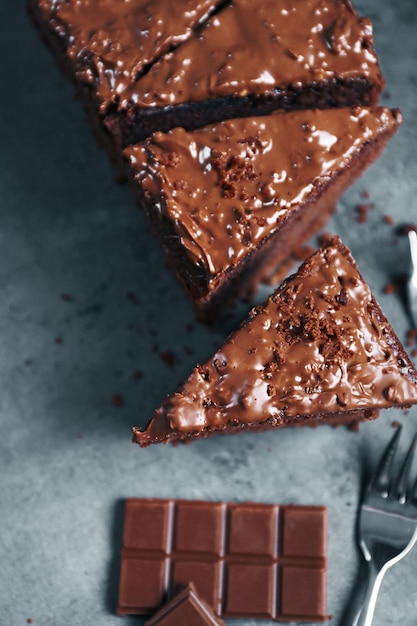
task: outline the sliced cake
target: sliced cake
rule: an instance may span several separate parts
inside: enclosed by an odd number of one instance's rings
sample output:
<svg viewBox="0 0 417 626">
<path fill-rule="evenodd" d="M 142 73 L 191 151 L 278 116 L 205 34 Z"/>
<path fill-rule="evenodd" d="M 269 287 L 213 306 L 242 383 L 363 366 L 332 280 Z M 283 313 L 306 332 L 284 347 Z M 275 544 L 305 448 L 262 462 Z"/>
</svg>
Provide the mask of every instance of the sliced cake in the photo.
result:
<svg viewBox="0 0 417 626">
<path fill-rule="evenodd" d="M 133 440 L 143 447 L 158 442 L 183 441 L 206 437 L 219 432 L 228 433 L 292 426 L 327 424 L 346 424 L 377 418 L 379 409 L 417 404 L 417 372 L 361 275 L 351 254 L 337 236 L 307 259 L 296 274 L 285 280 L 264 305 L 254 308 L 244 323 L 205 364 L 196 367 L 186 382 L 158 408 L 145 429 L 134 428 Z"/>
<path fill-rule="evenodd" d="M 277 265 L 305 240 L 325 224 L 342 193 L 379 154 L 390 136 L 395 132 L 401 122 L 401 116 L 397 109 L 356 107 L 286 112 L 277 111 L 268 116 L 234 119 L 192 131 L 176 128 L 166 133 L 156 132 L 148 139 L 125 150 L 133 190 L 165 252 L 167 260 L 191 297 L 201 319 L 208 320 L 259 276 L 272 264 Z"/>
<path fill-rule="evenodd" d="M 359 18 L 349 0 L 238 0 L 233 0 L 213 16 L 182 45 L 172 52 L 162 56 L 145 75 L 125 89 L 120 96 L 117 111 L 109 112 L 104 121 L 119 145 L 127 145 L 139 140 L 156 130 L 167 130 L 178 125 L 190 130 L 224 119 L 268 113 L 277 108 L 292 109 L 375 104 L 384 83 L 373 46 L 372 26 L 369 20 Z"/>
<path fill-rule="evenodd" d="M 75 84 L 101 141 L 117 159 L 114 142 L 120 147 L 140 141 L 156 130 L 166 131 L 177 125 L 192 129 L 217 121 L 242 115 L 264 114 L 278 107 L 297 108 L 361 105 L 375 104 L 384 83 L 373 47 L 372 27 L 369 20 L 359 18 L 348 0 L 228 0 L 178 0 L 173 2 L 155 0 L 27 0 L 32 19 L 68 76 Z"/>
<path fill-rule="evenodd" d="M 28 7 L 32 19 L 68 77 L 75 84 L 99 138 L 114 157 L 114 146 L 102 123 L 104 114 L 110 110 L 118 110 L 121 97 L 158 58 L 186 40 L 201 23 L 220 6 L 224 4 L 224 0 L 177 0 L 170 2 L 162 0 L 72 0 L 28 0 Z"/>
</svg>

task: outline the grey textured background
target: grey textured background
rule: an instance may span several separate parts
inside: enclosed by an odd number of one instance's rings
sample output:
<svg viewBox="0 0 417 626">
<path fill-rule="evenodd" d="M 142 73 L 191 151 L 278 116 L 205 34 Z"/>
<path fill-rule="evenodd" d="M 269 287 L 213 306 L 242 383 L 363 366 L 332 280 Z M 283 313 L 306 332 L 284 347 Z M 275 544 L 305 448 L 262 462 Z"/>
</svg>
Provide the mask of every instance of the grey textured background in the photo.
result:
<svg viewBox="0 0 417 626">
<path fill-rule="evenodd" d="M 391 423 L 399 418 L 410 438 L 417 425 L 417 412 L 389 411 L 356 433 L 343 429 L 320 428 L 215 438 L 183 447 L 156 446 L 143 451 L 129 443 L 132 423 L 144 424 L 156 405 L 223 340 L 228 328 L 211 332 L 194 321 L 193 313 L 180 288 L 165 269 L 161 256 L 126 188 L 115 183 L 107 161 L 94 142 L 79 105 L 25 16 L 22 1 L 0 3 L 1 52 L 0 177 L 1 201 L 0 240 L 0 626 L 21 626 L 31 617 L 35 626 L 100 626 L 143 624 L 142 619 L 115 616 L 123 498 L 130 496 L 176 497 L 326 504 L 330 509 L 328 609 L 336 626 L 349 626 L 343 616 L 361 562 L 354 541 L 354 519 L 364 468 L 373 464 L 392 432 Z M 393 245 L 394 229 L 382 220 L 387 212 L 399 223 L 417 219 L 416 120 L 417 5 L 414 0 L 389 1 L 363 0 L 354 5 L 373 19 L 377 49 L 388 86 L 382 102 L 402 109 L 406 122 L 380 159 L 344 197 L 328 229 L 339 233 L 351 248 L 367 280 L 402 340 L 410 323 L 400 295 L 383 295 L 382 288 L 395 274 L 408 269 L 408 246 L 404 236 Z M 387 574 L 379 599 L 375 625 L 417 625 L 417 549 Z M 356 223 L 353 212 L 365 188 L 375 206 L 365 224 Z M 171 349 L 177 357 L 173 367 L 166 366 L 159 353 Z M 123 407 L 112 406 L 112 395 L 118 393 L 125 399 Z M 144 372 L 140 380 L 134 378 L 135 369 Z"/>
</svg>

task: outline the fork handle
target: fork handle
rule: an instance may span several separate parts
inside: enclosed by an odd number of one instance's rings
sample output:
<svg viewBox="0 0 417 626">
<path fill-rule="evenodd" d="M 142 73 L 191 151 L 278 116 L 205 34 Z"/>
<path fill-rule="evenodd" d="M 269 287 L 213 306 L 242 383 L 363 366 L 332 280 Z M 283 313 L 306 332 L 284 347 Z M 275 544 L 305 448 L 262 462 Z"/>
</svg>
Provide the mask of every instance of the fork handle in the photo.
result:
<svg viewBox="0 0 417 626">
<path fill-rule="evenodd" d="M 365 595 L 360 606 L 357 610 L 351 623 L 351 626 L 371 626 L 375 610 L 377 597 L 386 569 L 387 568 L 377 569 L 372 561 L 368 561 L 368 578 Z"/>
</svg>

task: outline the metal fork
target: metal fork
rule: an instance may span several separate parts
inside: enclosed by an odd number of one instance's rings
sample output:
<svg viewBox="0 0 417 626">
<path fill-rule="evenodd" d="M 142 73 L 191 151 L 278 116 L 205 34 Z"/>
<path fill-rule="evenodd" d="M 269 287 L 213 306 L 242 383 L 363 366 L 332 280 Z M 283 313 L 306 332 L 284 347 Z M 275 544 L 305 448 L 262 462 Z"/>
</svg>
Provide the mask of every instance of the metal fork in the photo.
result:
<svg viewBox="0 0 417 626">
<path fill-rule="evenodd" d="M 417 329 L 417 233 L 412 230 L 409 233 L 409 238 L 411 257 L 412 265 L 412 269 L 411 274 L 408 281 L 408 299 L 411 316 L 414 327 Z"/>
<path fill-rule="evenodd" d="M 378 469 L 367 488 L 360 508 L 358 524 L 359 544 L 368 565 L 368 585 L 364 599 L 360 608 L 353 619 L 352 626 L 371 626 L 380 585 L 387 570 L 402 559 L 412 548 L 417 540 L 417 479 L 410 489 L 409 480 L 413 461 L 417 448 L 417 435 L 415 436 L 407 453 L 401 469 L 397 477 L 393 476 L 393 462 L 398 446 L 401 430 L 400 426 L 396 431 L 383 455 Z"/>
</svg>

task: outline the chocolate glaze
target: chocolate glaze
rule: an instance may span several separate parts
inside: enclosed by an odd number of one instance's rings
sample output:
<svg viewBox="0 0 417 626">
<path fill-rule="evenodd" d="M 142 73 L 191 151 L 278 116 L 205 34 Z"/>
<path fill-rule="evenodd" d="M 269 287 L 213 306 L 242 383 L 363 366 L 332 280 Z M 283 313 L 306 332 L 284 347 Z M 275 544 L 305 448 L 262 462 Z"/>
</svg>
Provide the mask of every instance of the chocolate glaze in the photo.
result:
<svg viewBox="0 0 417 626">
<path fill-rule="evenodd" d="M 193 31 L 219 4 L 223 4 L 224 0 L 177 0 L 173 2 L 158 0 L 38 0 L 38 5 L 44 20 L 48 21 L 49 29 L 59 34 L 62 39 L 78 81 L 91 87 L 94 92 L 101 112 L 105 111 L 111 103 L 117 102 L 145 70 L 161 55 L 188 39 Z"/>
<path fill-rule="evenodd" d="M 136 83 L 132 82 L 120 96 L 120 106 L 125 109 L 132 103 L 141 107 L 165 106 L 231 95 L 246 96 L 250 94 L 257 95 L 306 83 L 318 83 L 335 78 L 364 78 L 381 88 L 383 81 L 373 47 L 372 26 L 368 18 L 358 18 L 349 0 L 305 0 L 296 3 L 292 0 L 265 0 L 261 3 L 250 0 L 234 0 L 206 23 L 203 28 L 175 51 L 166 55 L 151 68 L 149 72 Z"/>
<path fill-rule="evenodd" d="M 417 373 L 358 270 L 347 248 L 335 237 L 306 261 L 297 273 L 285 281 L 264 305 L 253 309 L 247 320 L 204 365 L 197 366 L 178 392 L 168 398 L 155 413 L 144 432 L 134 428 L 134 440 L 141 445 L 210 434 L 217 431 L 227 430 L 230 425 L 248 426 L 262 424 L 278 427 L 328 414 L 353 413 L 359 411 L 417 404 Z"/>
<path fill-rule="evenodd" d="M 269 116 L 231 120 L 191 132 L 176 128 L 166 134 L 156 132 L 143 144 L 135 145 L 125 150 L 135 182 L 141 187 L 144 196 L 156 212 L 169 220 L 190 260 L 206 278 L 205 292 L 215 291 L 227 271 L 236 268 L 241 261 L 270 236 L 284 225 L 290 214 L 317 194 L 317 188 L 325 184 L 340 171 L 349 167 L 365 145 L 387 132 L 391 134 L 401 121 L 401 113 L 384 108 L 372 109 L 358 107 L 354 109 L 338 109 L 295 112 L 276 112 Z"/>
</svg>

